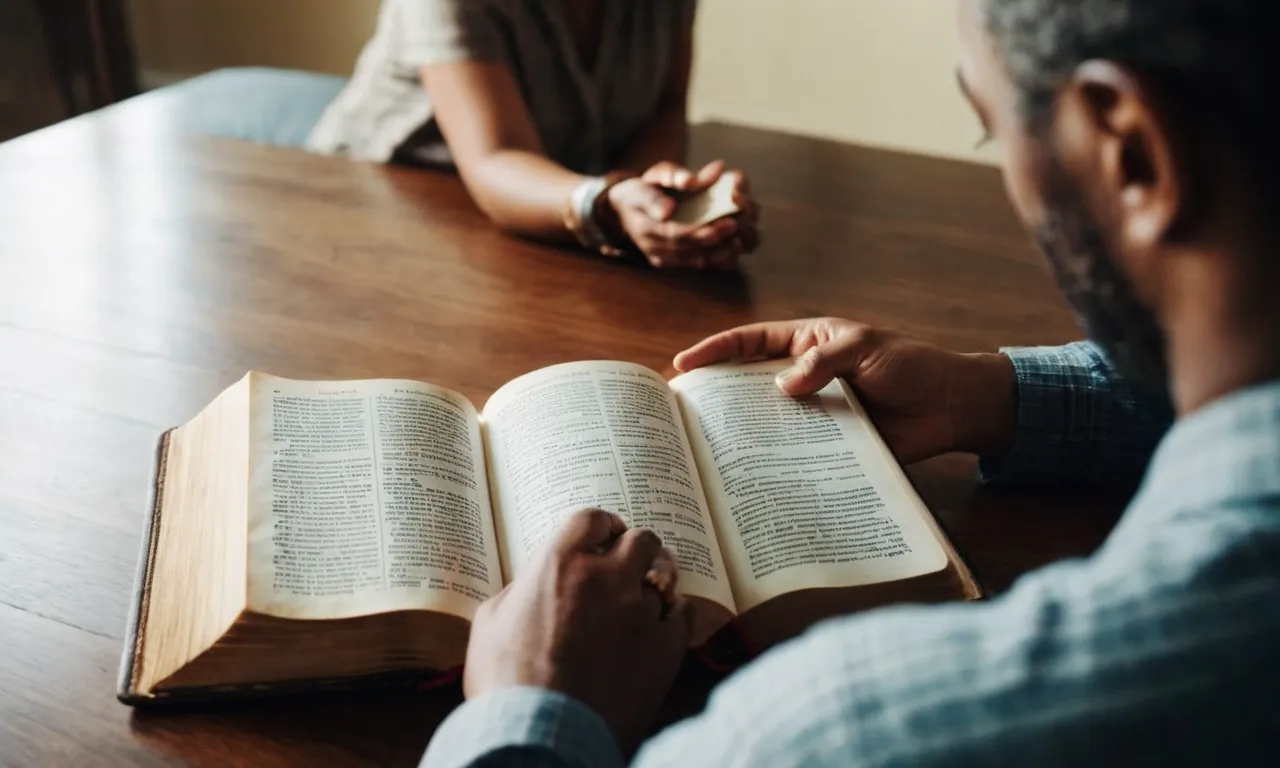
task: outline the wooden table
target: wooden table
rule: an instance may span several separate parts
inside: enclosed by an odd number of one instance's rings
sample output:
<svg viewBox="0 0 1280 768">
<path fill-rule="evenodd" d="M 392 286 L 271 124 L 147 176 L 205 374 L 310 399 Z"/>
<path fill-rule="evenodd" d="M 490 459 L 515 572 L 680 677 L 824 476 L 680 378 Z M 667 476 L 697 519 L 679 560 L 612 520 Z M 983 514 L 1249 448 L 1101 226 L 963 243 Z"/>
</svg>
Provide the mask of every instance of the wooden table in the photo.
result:
<svg viewBox="0 0 1280 768">
<path fill-rule="evenodd" d="M 485 224 L 454 177 L 348 163 L 230 142 L 179 137 L 167 128 L 168 102 L 155 94 L 0 146 L 0 761 L 4 765 L 215 764 L 413 765 L 458 692 L 384 694 L 255 703 L 173 714 L 136 714 L 113 699 L 154 440 L 161 429 L 186 420 L 249 368 L 303 378 L 407 377 L 446 384 L 482 402 L 503 381 L 540 366 L 576 359 L 617 357 L 667 369 L 672 354 L 713 331 L 752 321 L 835 313 L 898 326 L 931 340 L 966 350 L 1067 341 L 1079 334 L 1005 202 L 996 172 L 990 169 L 718 125 L 696 130 L 697 156 L 725 156 L 749 170 L 765 209 L 766 246 L 735 275 L 664 274 L 508 239 Z M 913 468 L 912 475 L 990 589 L 1005 589 L 1017 575 L 1054 559 L 1091 552 L 1114 523 L 1118 499 L 1057 493 L 998 494 L 974 489 L 971 460 L 951 456 Z M 690 671 L 671 712 L 695 707 L 713 678 Z"/>
</svg>

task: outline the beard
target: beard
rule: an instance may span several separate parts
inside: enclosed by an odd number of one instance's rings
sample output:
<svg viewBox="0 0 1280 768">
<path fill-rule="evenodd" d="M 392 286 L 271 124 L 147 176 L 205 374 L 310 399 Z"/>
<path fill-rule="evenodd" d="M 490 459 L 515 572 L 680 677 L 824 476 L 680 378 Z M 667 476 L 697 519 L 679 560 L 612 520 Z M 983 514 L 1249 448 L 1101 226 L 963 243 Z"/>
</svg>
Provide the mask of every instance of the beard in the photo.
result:
<svg viewBox="0 0 1280 768">
<path fill-rule="evenodd" d="M 1169 370 L 1165 335 L 1153 311 L 1139 300 L 1129 279 L 1112 254 L 1100 225 L 1092 216 L 1082 196 L 1060 171 L 1050 172 L 1045 218 L 1035 230 L 1035 239 L 1050 263 L 1063 296 L 1075 312 L 1090 339 L 1100 347 L 1121 376 L 1152 392 L 1168 393 Z"/>
</svg>

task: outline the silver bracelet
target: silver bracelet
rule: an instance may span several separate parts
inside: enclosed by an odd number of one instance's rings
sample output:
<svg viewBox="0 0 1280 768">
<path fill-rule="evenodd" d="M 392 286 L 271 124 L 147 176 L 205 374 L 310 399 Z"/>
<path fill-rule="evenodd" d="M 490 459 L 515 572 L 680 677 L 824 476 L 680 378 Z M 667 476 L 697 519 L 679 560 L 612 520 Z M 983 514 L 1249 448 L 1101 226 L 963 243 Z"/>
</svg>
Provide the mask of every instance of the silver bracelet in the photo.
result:
<svg viewBox="0 0 1280 768">
<path fill-rule="evenodd" d="M 583 245 L 592 250 L 597 250 L 607 244 L 605 237 L 594 217 L 593 213 L 598 199 L 608 186 L 608 180 L 604 177 L 594 177 L 586 180 L 576 187 L 571 194 L 571 204 L 582 229 L 583 239 Z"/>
</svg>

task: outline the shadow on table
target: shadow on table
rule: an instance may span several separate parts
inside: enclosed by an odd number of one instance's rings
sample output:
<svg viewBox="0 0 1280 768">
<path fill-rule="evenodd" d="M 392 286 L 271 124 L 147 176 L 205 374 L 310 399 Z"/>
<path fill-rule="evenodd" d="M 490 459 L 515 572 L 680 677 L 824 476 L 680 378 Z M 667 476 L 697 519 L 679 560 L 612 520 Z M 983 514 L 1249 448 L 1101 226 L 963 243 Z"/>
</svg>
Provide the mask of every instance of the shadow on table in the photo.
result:
<svg viewBox="0 0 1280 768">
<path fill-rule="evenodd" d="M 408 691 L 335 694 L 185 706 L 162 710 L 137 710 L 129 720 L 134 737 L 151 750 L 193 764 L 242 764 L 263 765 L 284 764 L 416 766 L 436 728 L 463 699 L 458 685 L 445 689 L 426 692 Z"/>
<path fill-rule="evenodd" d="M 429 691 L 386 691 L 238 701 L 201 705 L 182 705 L 159 710 L 136 710 L 129 721 L 134 737 L 152 751 L 192 764 L 288 764 L 417 766 L 436 728 L 463 700 L 458 683 L 442 689 Z M 726 674 L 710 670 L 701 660 L 690 655 L 660 716 L 656 730 L 703 710 L 708 694 Z"/>
<path fill-rule="evenodd" d="M 918 491 L 977 576 L 989 597 L 1006 591 L 1019 576 L 1061 560 L 1086 557 L 1094 553 L 1112 531 L 1132 495 L 1134 489 L 1063 487 L 989 489 L 978 486 L 975 458 L 951 454 L 910 467 L 907 471 Z"/>
</svg>

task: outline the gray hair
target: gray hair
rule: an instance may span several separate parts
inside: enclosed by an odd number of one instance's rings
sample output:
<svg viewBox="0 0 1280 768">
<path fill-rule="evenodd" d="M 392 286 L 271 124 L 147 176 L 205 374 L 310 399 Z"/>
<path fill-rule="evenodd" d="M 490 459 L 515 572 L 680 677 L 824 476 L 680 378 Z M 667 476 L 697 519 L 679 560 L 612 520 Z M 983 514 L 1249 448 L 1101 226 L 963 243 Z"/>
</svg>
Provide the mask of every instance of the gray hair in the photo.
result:
<svg viewBox="0 0 1280 768">
<path fill-rule="evenodd" d="M 1277 131 L 1276 79 L 1280 74 L 1280 0 L 982 0 L 986 24 L 1020 94 L 1023 112 L 1033 127 L 1051 117 L 1056 94 L 1080 64 L 1090 60 L 1109 60 L 1127 67 L 1154 83 L 1162 99 L 1199 130 L 1206 130 L 1234 146 L 1244 164 L 1254 170 L 1254 178 L 1274 194 L 1280 173 Z"/>
<path fill-rule="evenodd" d="M 1254 100 L 1268 91 L 1280 62 L 1274 39 L 1280 17 L 1275 0 L 984 0 L 987 22 L 1016 84 L 1021 88 L 1029 108 L 1046 106 L 1045 102 L 1081 63 L 1093 59 L 1112 60 L 1146 74 L 1171 77 L 1214 87 L 1229 87 Z"/>
</svg>

